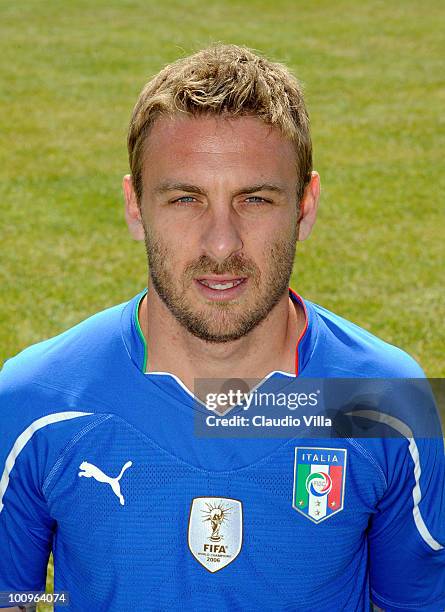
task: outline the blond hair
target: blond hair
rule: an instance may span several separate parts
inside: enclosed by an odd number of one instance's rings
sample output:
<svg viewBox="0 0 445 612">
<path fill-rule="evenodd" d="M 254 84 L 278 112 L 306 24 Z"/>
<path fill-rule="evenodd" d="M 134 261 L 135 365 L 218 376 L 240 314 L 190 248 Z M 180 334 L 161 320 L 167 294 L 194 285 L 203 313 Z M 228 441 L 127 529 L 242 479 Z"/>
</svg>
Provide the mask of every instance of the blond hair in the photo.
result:
<svg viewBox="0 0 445 612">
<path fill-rule="evenodd" d="M 305 106 L 301 87 L 298 81 L 283 64 L 272 62 L 247 48 L 234 45 L 217 44 L 175 62 L 165 67 L 145 85 L 133 110 L 128 133 L 128 145 L 129 161 L 135 190 L 139 203 L 142 196 L 142 180 L 144 145 L 150 128 L 159 116 L 171 116 L 178 112 L 183 112 L 193 116 L 211 114 L 229 117 L 252 116 L 260 118 L 267 124 L 278 127 L 284 136 L 293 141 L 296 151 L 298 179 L 297 192 L 299 201 L 310 178 L 312 167 L 312 148 L 308 116 Z"/>
</svg>

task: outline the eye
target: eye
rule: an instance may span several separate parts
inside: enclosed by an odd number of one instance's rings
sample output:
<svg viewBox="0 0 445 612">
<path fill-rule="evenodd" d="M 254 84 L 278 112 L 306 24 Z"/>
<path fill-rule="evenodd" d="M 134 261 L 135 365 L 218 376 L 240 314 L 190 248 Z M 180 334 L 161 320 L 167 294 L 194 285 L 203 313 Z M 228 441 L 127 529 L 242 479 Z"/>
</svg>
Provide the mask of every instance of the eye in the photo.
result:
<svg viewBox="0 0 445 612">
<path fill-rule="evenodd" d="M 179 205 L 184 204 L 190 204 L 197 200 L 194 197 L 190 196 L 183 196 L 181 197 L 176 199 L 171 203 Z"/>
<path fill-rule="evenodd" d="M 251 204 L 257 205 L 270 202 L 267 200 L 266 199 L 259 196 L 250 196 L 246 198 L 246 201 Z"/>
</svg>

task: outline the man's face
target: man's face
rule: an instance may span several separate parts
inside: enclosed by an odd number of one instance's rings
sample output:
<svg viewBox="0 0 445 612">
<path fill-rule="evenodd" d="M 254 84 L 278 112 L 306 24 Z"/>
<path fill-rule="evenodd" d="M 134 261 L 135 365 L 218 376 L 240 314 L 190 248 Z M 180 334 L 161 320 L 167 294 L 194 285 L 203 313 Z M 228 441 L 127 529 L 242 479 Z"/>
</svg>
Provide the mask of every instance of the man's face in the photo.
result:
<svg viewBox="0 0 445 612">
<path fill-rule="evenodd" d="M 242 337 L 262 321 L 287 291 L 295 253 L 298 214 L 296 156 L 292 145 L 279 131 L 252 117 L 229 119 L 212 116 L 199 117 L 177 116 L 156 121 L 148 137 L 144 154 L 143 191 L 141 210 L 152 285 L 169 310 L 189 332 L 208 342 L 228 342 Z"/>
</svg>

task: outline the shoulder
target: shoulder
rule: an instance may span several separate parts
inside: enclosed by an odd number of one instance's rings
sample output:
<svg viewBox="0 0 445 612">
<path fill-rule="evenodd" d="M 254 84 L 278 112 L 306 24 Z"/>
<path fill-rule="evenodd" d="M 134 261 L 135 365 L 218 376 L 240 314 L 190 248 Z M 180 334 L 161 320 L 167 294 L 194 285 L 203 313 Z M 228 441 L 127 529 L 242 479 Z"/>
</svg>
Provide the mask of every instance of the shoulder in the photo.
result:
<svg viewBox="0 0 445 612">
<path fill-rule="evenodd" d="M 122 335 L 122 318 L 131 306 L 132 300 L 99 312 L 66 331 L 52 338 L 29 347 L 6 361 L 0 373 L 0 420 L 6 419 L 9 424 L 18 416 L 23 421 L 32 422 L 43 415 L 63 410 L 79 410 L 83 405 L 96 406 L 95 410 L 101 410 L 100 400 L 110 381 L 116 378 L 115 374 L 125 362 L 127 355 Z"/>
<path fill-rule="evenodd" d="M 410 355 L 400 348 L 381 339 L 357 325 L 317 304 L 306 302 L 316 321 L 318 332 L 318 350 L 323 361 L 330 364 L 331 369 L 338 370 L 338 376 L 352 376 L 402 378 L 423 378 L 425 374 L 420 366 Z"/>
<path fill-rule="evenodd" d="M 126 351 L 122 336 L 122 317 L 132 304 L 133 300 L 99 312 L 59 335 L 29 347 L 6 361 L 0 373 L 0 429 L 3 433 L 0 448 L 0 461 L 15 443 L 28 448 L 28 440 L 43 439 L 50 424 L 52 440 L 60 439 L 60 445 L 65 444 L 76 431 L 87 425 L 91 427 L 101 414 L 108 413 L 108 402 L 104 400 L 104 392 L 110 385 L 126 356 Z M 48 446 L 43 453 L 49 454 Z"/>
<path fill-rule="evenodd" d="M 65 368 L 70 370 L 75 364 L 79 365 L 94 358 L 98 353 L 111 348 L 113 343 L 120 337 L 120 322 L 123 310 L 130 302 L 125 302 L 95 314 L 57 336 L 35 344 L 25 349 L 15 356 L 6 360 L 0 374 L 0 388 L 16 384 L 37 381 L 48 376 L 52 379 Z"/>
</svg>

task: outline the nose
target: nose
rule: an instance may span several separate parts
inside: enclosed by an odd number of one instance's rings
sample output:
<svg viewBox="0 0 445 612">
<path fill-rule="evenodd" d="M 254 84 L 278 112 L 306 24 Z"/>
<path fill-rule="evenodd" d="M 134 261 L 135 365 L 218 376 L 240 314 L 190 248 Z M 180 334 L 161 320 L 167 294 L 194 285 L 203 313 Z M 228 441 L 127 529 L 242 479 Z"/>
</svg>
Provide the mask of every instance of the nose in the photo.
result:
<svg viewBox="0 0 445 612">
<path fill-rule="evenodd" d="M 243 242 L 240 233 L 240 229 L 237 225 L 236 213 L 229 206 L 219 206 L 207 211 L 206 219 L 202 221 L 202 237 L 201 242 L 204 253 L 219 263 L 221 263 L 235 253 L 239 251 L 243 248 Z"/>
</svg>

